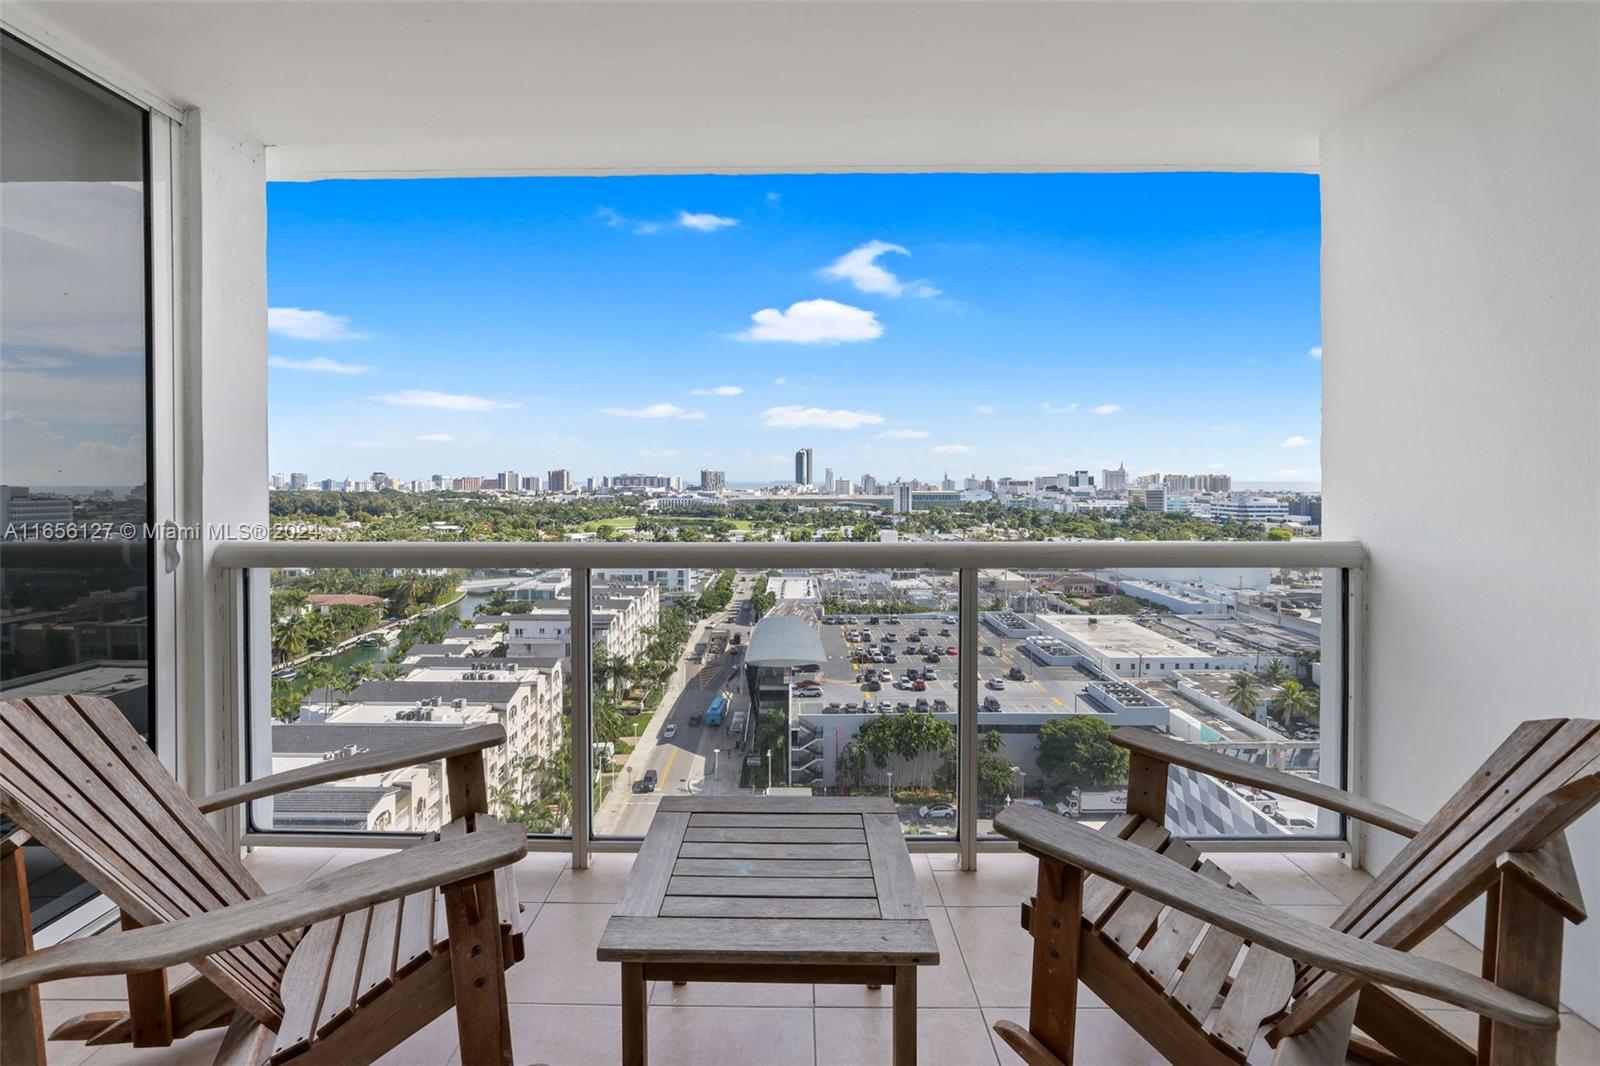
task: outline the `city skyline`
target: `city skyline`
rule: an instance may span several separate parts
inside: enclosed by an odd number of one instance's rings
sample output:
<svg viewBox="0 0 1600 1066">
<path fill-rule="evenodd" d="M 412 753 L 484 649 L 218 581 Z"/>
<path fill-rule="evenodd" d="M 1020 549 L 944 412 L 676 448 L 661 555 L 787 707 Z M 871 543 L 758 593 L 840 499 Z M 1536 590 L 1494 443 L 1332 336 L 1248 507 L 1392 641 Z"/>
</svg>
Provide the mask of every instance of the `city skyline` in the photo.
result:
<svg viewBox="0 0 1600 1066">
<path fill-rule="evenodd" d="M 807 447 L 842 476 L 940 480 L 944 473 L 1026 476 L 1126 464 L 1130 471 L 1227 471 L 1243 482 L 1317 482 L 1320 424 L 1317 179 L 1312 175 L 1140 174 L 1128 175 L 905 175 L 468 179 L 270 185 L 271 469 L 363 472 L 380 467 L 403 477 L 565 466 L 579 472 L 672 471 L 689 483 L 702 466 L 725 470 L 729 485 L 791 481 L 795 450 Z"/>
</svg>

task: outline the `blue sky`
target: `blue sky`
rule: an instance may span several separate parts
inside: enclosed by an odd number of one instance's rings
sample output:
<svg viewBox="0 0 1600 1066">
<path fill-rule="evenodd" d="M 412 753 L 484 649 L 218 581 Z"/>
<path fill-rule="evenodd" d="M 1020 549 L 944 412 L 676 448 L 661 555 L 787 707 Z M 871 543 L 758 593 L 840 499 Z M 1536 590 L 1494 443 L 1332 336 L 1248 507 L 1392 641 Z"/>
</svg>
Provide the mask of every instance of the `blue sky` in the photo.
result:
<svg viewBox="0 0 1600 1066">
<path fill-rule="evenodd" d="M 382 180 L 269 185 L 272 470 L 341 478 L 381 469 L 402 478 L 571 468 L 579 477 L 626 472 L 677 473 L 694 482 L 701 467 L 725 469 L 731 482 L 787 479 L 796 447 L 813 447 L 816 470 L 852 477 L 1026 476 L 1125 463 L 1131 473 L 1225 471 L 1244 481 L 1320 480 L 1319 194 L 1316 176 L 1279 174 L 1079 174 L 1073 175 L 860 175 Z"/>
</svg>

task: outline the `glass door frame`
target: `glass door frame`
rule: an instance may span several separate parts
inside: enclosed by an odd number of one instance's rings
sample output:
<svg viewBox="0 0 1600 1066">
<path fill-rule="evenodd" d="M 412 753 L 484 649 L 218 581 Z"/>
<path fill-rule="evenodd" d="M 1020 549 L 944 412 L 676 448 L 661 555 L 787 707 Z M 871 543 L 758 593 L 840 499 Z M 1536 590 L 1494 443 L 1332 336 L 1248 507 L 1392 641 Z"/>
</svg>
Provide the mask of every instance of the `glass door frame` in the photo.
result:
<svg viewBox="0 0 1600 1066">
<path fill-rule="evenodd" d="M 147 93 L 128 89 L 76 57 L 55 38 L 32 30 L 13 8 L 0 16 L 0 30 L 52 61 L 134 106 L 144 114 L 146 461 L 149 522 L 154 529 L 175 529 L 180 487 L 183 483 L 181 421 L 185 384 L 180 361 L 180 247 L 182 123 L 178 111 Z M 197 542 L 152 538 L 146 547 L 150 611 L 150 723 L 156 752 L 163 764 L 181 776 L 179 713 L 180 693 L 185 690 L 181 649 L 200 627 L 182 625 L 178 597 L 178 552 Z M 117 909 L 104 896 L 96 895 L 34 930 L 35 947 L 44 947 L 99 928 L 115 918 Z"/>
</svg>

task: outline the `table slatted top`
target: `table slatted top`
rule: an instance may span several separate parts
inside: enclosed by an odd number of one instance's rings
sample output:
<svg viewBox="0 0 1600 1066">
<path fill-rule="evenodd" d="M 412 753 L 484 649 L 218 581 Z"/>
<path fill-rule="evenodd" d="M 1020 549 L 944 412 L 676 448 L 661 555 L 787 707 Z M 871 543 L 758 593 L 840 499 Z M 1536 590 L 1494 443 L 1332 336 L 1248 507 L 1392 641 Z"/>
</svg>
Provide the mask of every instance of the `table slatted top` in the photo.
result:
<svg viewBox="0 0 1600 1066">
<path fill-rule="evenodd" d="M 663 799 L 596 954 L 600 961 L 659 962 L 746 962 L 752 964 L 929 965 L 938 963 L 938 950 L 894 808 L 887 799 L 838 797 L 682 796 Z"/>
</svg>

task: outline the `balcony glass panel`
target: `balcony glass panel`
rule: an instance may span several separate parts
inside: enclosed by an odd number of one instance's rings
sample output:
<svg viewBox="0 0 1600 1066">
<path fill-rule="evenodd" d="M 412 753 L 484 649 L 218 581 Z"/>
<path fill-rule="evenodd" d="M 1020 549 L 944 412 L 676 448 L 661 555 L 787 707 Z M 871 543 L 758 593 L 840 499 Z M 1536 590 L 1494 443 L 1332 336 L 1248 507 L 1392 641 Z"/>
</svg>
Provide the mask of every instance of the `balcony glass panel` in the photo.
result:
<svg viewBox="0 0 1600 1066">
<path fill-rule="evenodd" d="M 596 836 L 642 837 L 663 795 L 705 794 L 822 795 L 893 795 L 905 833 L 953 840 L 956 835 L 958 592 L 955 570 L 766 569 L 594 571 L 591 604 L 594 651 L 593 721 Z"/>
<path fill-rule="evenodd" d="M 327 760 L 392 750 L 466 726 L 497 723 L 507 731 L 506 745 L 485 751 L 492 813 L 524 824 L 532 834 L 569 833 L 570 788 L 567 721 L 569 650 L 559 645 L 531 647 L 499 617 L 479 614 L 512 578 L 491 572 L 439 569 L 299 569 L 254 572 L 271 583 L 272 671 L 270 708 L 256 708 L 250 740 L 255 777 Z M 432 763 L 304 789 L 255 804 L 254 827 L 293 832 L 420 832 L 434 830 L 450 818 L 442 766 Z"/>
<path fill-rule="evenodd" d="M 1341 639 L 1335 621 L 1324 627 L 1324 593 L 1340 595 L 1339 571 L 1270 568 L 1175 568 L 1062 571 L 985 570 L 980 575 L 979 661 L 979 832 L 992 833 L 992 816 L 1007 803 L 1026 802 L 1096 826 L 1126 808 L 1128 754 L 1108 739 L 1116 727 L 1145 729 L 1245 760 L 1342 787 L 1341 729 L 1337 679 L 1323 677 L 1323 654 Z M 1339 819 L 1298 800 L 1174 767 L 1168 777 L 1167 826 L 1180 836 L 1279 840 L 1338 834 Z"/>
</svg>

